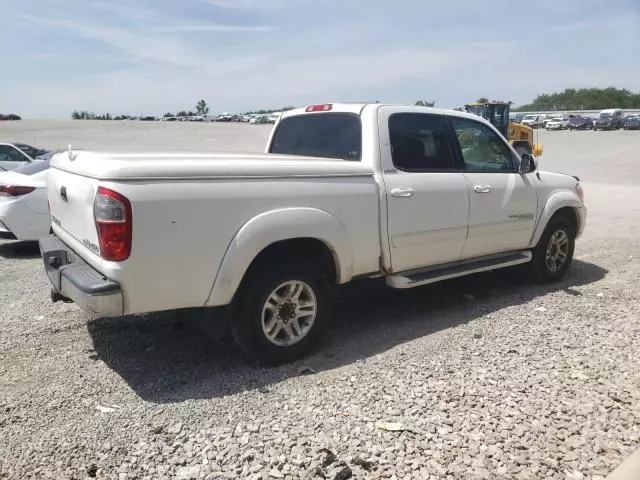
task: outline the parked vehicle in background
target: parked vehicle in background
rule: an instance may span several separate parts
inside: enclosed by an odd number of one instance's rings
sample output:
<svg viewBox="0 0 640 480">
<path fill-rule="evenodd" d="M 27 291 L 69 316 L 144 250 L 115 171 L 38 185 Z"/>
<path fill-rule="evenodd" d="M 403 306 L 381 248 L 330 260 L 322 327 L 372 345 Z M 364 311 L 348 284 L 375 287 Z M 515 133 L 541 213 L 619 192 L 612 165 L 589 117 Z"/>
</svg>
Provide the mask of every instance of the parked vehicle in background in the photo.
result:
<svg viewBox="0 0 640 480">
<path fill-rule="evenodd" d="M 46 181 L 54 234 L 40 241 L 44 267 L 52 285 L 52 300 L 74 301 L 84 309 L 102 317 L 182 308 L 214 320 L 212 307 L 222 307 L 229 315 L 218 316 L 247 354 L 272 364 L 306 356 L 331 319 L 331 287 L 358 278 L 384 278 L 389 287 L 404 289 L 474 273 L 523 264 L 542 282 L 558 281 L 567 273 L 572 260 L 575 239 L 582 233 L 586 217 L 582 188 L 575 176 L 538 170 L 535 158 L 529 154 L 519 155 L 498 129 L 480 117 L 463 112 L 425 107 L 377 104 L 318 104 L 285 112 L 270 133 L 265 154 L 130 154 L 62 153 L 55 156 Z"/>
<path fill-rule="evenodd" d="M 237 121 L 238 116 L 232 113 L 223 113 L 217 117 L 216 121 L 222 122 L 226 122 Z"/>
<path fill-rule="evenodd" d="M 625 119 L 623 126 L 623 129 L 628 130 L 640 130 L 640 116 L 633 116 Z"/>
<path fill-rule="evenodd" d="M 593 119 L 586 117 L 578 116 L 574 116 L 568 120 L 568 130 L 589 130 L 593 128 Z"/>
<path fill-rule="evenodd" d="M 44 160 L 30 163 L 14 170 L 6 172 L 0 172 L 0 238 L 24 240 L 37 240 L 48 235 L 51 230 L 51 221 L 47 203 L 46 188 L 46 178 L 52 153 Z"/>
<path fill-rule="evenodd" d="M 280 118 L 282 116 L 282 112 L 272 112 L 267 118 L 267 123 L 275 124 Z"/>
<path fill-rule="evenodd" d="M 268 123 L 268 116 L 264 115 L 253 116 L 249 123 L 252 124 L 264 124 Z"/>
<path fill-rule="evenodd" d="M 15 169 L 34 161 L 37 161 L 39 156 L 46 154 L 48 150 L 35 147 L 22 143 L 0 143 L 0 171 L 6 171 Z"/>
<path fill-rule="evenodd" d="M 530 114 L 524 116 L 521 123 L 534 129 L 544 126 L 546 116 L 542 115 L 534 114 Z"/>
<path fill-rule="evenodd" d="M 567 117 L 554 117 L 547 121 L 545 126 L 546 130 L 563 130 L 568 128 L 569 120 Z"/>
<path fill-rule="evenodd" d="M 598 117 L 595 121 L 593 125 L 594 130 L 612 130 L 622 128 L 624 121 L 624 112 L 620 109 L 606 109 L 601 111 Z"/>
</svg>

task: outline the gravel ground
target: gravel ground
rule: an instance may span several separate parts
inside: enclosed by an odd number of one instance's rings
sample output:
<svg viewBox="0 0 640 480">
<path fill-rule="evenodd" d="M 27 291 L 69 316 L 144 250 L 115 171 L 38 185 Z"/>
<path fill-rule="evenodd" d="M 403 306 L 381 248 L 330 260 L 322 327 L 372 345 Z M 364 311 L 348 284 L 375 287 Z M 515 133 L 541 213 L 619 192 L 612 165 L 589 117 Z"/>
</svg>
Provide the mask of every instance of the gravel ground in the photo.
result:
<svg viewBox="0 0 640 480">
<path fill-rule="evenodd" d="M 640 275 L 640 176 L 638 132 L 540 132 L 545 148 L 542 167 L 582 176 L 590 211 L 587 230 L 578 244 L 574 266 L 563 283 L 543 287 L 527 283 L 512 272 L 502 271 L 406 291 L 392 291 L 375 282 L 362 282 L 339 290 L 334 321 L 323 347 L 304 361 L 276 368 L 258 369 L 245 362 L 232 342 L 213 342 L 194 325 L 178 321 L 169 314 L 93 320 L 73 305 L 52 304 L 36 247 L 18 241 L 0 243 L 0 478 L 128 479 L 310 478 L 487 479 L 602 479 L 640 444 L 640 293 L 637 288 Z M 178 149 L 181 140 L 189 150 L 210 149 L 212 136 L 228 142 L 216 149 L 260 150 L 269 129 L 244 125 L 156 125 L 135 126 L 119 149 Z M 68 142 L 56 133 L 68 129 L 69 122 L 25 122 L 2 136 L 25 141 L 47 137 L 45 144 Z M 73 124 L 90 149 L 112 148 L 123 127 Z"/>
</svg>

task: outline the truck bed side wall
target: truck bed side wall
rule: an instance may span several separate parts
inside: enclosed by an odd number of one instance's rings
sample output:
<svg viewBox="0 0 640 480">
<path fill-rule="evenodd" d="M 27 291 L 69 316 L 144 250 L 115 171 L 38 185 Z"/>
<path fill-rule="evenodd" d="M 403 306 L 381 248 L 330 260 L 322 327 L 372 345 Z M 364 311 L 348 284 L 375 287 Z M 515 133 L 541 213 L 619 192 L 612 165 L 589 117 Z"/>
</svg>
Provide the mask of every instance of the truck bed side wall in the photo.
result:
<svg viewBox="0 0 640 480">
<path fill-rule="evenodd" d="M 227 285 L 222 295 L 210 298 L 220 267 L 227 252 L 237 249 L 236 236 L 247 223 L 269 212 L 283 210 L 273 221 L 280 221 L 279 228 L 255 229 L 256 238 L 244 243 L 252 248 L 235 253 L 242 265 L 247 264 L 270 242 L 289 238 L 305 232 L 305 236 L 322 235 L 326 244 L 340 237 L 340 245 L 327 245 L 335 252 L 341 277 L 337 281 L 347 281 L 351 276 L 377 271 L 379 266 L 378 195 L 377 187 L 371 176 L 288 178 L 254 180 L 243 179 L 161 182 L 103 183 L 106 187 L 118 191 L 130 199 L 133 207 L 133 245 L 131 257 L 126 261 L 127 265 L 93 261 L 100 264 L 100 271 L 123 286 L 126 314 L 224 303 L 234 292 L 234 286 Z M 305 208 L 327 213 L 324 223 L 315 215 L 299 215 Z M 295 222 L 286 221 L 286 210 L 295 211 Z M 330 218 L 335 218 L 335 226 L 330 224 Z M 341 237 L 335 234 L 339 230 L 343 232 Z"/>
</svg>

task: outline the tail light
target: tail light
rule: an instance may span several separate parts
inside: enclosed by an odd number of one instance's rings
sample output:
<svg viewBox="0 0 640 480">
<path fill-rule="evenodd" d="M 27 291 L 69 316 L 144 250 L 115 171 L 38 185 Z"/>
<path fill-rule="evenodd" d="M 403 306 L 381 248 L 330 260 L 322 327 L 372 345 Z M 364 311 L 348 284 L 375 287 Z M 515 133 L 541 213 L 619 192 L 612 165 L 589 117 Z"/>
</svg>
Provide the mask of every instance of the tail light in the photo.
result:
<svg viewBox="0 0 640 480">
<path fill-rule="evenodd" d="M 131 205 L 128 199 L 117 192 L 103 187 L 99 187 L 94 202 L 94 216 L 100 248 L 100 255 L 105 260 L 118 262 L 126 260 L 131 253 L 132 237 L 132 214 Z"/>
<path fill-rule="evenodd" d="M 305 110 L 305 112 L 314 112 L 331 111 L 332 109 L 332 104 L 322 104 L 320 105 L 314 105 L 308 106 Z"/>
<path fill-rule="evenodd" d="M 0 197 L 16 197 L 20 196 L 25 195 L 34 191 L 36 187 L 23 186 L 0 185 Z"/>
</svg>

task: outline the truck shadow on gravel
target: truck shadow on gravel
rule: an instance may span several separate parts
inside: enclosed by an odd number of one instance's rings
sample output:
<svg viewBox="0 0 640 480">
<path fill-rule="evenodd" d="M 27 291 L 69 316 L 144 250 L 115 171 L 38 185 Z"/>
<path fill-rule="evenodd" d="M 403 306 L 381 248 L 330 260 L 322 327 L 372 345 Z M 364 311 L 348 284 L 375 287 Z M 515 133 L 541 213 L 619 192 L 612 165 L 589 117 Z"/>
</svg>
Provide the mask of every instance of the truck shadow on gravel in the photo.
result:
<svg viewBox="0 0 640 480">
<path fill-rule="evenodd" d="M 386 287 L 382 281 L 362 281 L 342 287 L 337 293 L 334 305 L 334 321 L 323 342 L 316 351 L 306 359 L 290 364 L 272 368 L 260 368 L 246 361 L 232 340 L 217 341 L 206 335 L 196 324 L 177 321 L 171 313 L 94 320 L 87 327 L 94 343 L 95 353 L 88 354 L 89 358 L 102 361 L 125 380 L 142 399 L 158 403 L 168 403 L 223 396 L 254 389 L 266 394 L 272 385 L 305 372 L 318 372 L 361 361 L 420 337 L 468 322 L 503 308 L 524 304 L 544 294 L 561 291 L 574 295 L 581 295 L 576 288 L 596 282 L 604 277 L 608 271 L 596 265 L 576 260 L 564 282 L 543 286 L 530 283 L 513 271 L 505 270 L 476 275 L 409 290 L 396 290 Z"/>
<path fill-rule="evenodd" d="M 27 259 L 40 257 L 39 245 L 37 241 L 9 241 L 0 243 L 0 257 L 11 259 Z"/>
</svg>

